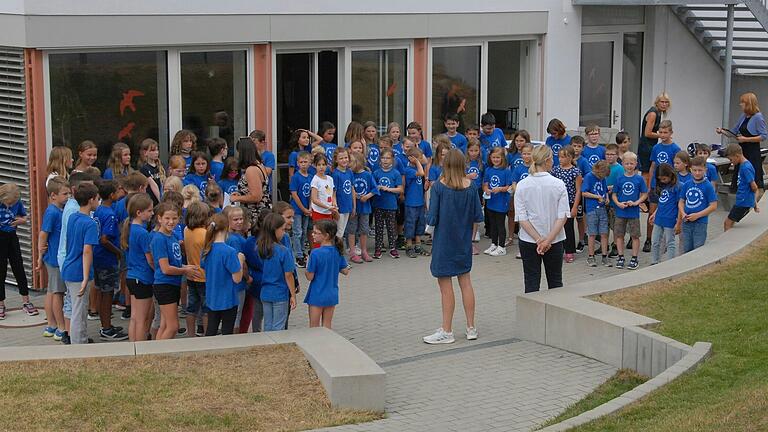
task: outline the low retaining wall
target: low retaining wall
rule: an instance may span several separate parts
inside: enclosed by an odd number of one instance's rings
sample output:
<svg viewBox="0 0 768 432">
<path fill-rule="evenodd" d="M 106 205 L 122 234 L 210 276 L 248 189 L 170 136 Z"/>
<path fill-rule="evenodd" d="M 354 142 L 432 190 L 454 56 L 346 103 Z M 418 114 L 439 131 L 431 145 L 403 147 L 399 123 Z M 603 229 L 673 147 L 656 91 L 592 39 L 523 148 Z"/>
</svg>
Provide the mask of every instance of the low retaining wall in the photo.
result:
<svg viewBox="0 0 768 432">
<path fill-rule="evenodd" d="M 241 350 L 256 346 L 294 343 L 301 349 L 315 371 L 327 393 L 332 405 L 339 408 L 368 410 L 383 412 L 385 405 L 385 372 L 361 350 L 333 331 L 323 328 L 310 328 L 275 332 L 239 334 L 221 337 L 189 338 L 142 342 L 125 342 L 105 344 L 38 346 L 0 348 L 0 361 L 46 360 L 103 357 L 128 357 L 159 354 L 179 354 L 209 351 Z"/>
<path fill-rule="evenodd" d="M 676 279 L 716 263 L 721 263 L 745 248 L 768 232 L 768 210 L 760 213 L 752 212 L 734 228 L 710 241 L 702 247 L 677 258 L 635 271 L 567 287 L 519 295 L 516 307 L 516 337 L 566 350 L 595 359 L 619 368 L 627 368 L 653 378 L 635 390 L 656 388 L 699 364 L 711 350 L 711 343 L 697 343 L 692 347 L 648 330 L 652 326 L 659 324 L 657 320 L 618 308 L 593 301 L 587 297 L 639 286 L 659 281 Z M 610 403 L 611 412 L 637 399 L 623 395 Z M 608 407 L 598 411 L 592 410 L 601 415 L 609 414 Z M 559 424 L 543 430 L 562 430 Z M 759 204 L 764 208 L 768 199 L 764 197 Z M 566 429 L 577 424 L 569 424 Z M 611 404 L 615 401 L 622 405 Z"/>
</svg>

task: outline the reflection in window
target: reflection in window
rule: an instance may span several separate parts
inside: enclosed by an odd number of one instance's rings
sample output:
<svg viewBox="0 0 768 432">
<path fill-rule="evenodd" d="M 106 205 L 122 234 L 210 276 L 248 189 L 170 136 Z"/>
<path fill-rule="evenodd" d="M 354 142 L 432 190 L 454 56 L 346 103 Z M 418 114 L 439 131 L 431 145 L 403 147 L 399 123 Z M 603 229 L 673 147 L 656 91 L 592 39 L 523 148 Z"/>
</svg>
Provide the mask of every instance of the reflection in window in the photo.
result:
<svg viewBox="0 0 768 432">
<path fill-rule="evenodd" d="M 579 124 L 584 126 L 594 123 L 601 127 L 612 127 L 612 93 L 613 71 L 613 57 L 614 49 L 613 42 L 607 41 L 600 41 L 596 42 L 582 42 L 581 63 L 580 109 Z"/>
<path fill-rule="evenodd" d="M 219 52 L 193 52 L 181 54 L 182 127 L 194 132 L 198 138 L 198 147 L 203 149 L 207 138 L 220 137 L 228 142 L 230 155 L 233 151 L 238 138 L 247 135 L 246 51 L 221 51 Z"/>
<path fill-rule="evenodd" d="M 442 47 L 433 49 L 432 72 L 432 128 L 433 134 L 444 132 L 444 118 L 447 113 L 458 113 L 460 121 L 459 131 L 463 133 L 467 124 L 478 124 L 479 118 L 480 59 L 480 46 L 468 46 L 466 47 Z"/>
<path fill-rule="evenodd" d="M 360 122 L 373 121 L 379 125 L 380 132 L 384 131 L 390 122 L 396 122 L 405 127 L 406 113 L 407 77 L 406 73 L 407 59 L 407 50 L 403 49 L 388 50 L 358 51 L 352 52 L 352 120 Z"/>
<path fill-rule="evenodd" d="M 53 54 L 49 55 L 52 145 L 68 145 L 76 155 L 76 147 L 84 140 L 94 141 L 98 147 L 97 165 L 103 170 L 114 143 L 121 141 L 131 146 L 134 162 L 138 155 L 138 145 L 144 138 L 153 138 L 160 143 L 163 150 L 168 149 L 166 57 L 165 52 L 133 52 Z"/>
</svg>

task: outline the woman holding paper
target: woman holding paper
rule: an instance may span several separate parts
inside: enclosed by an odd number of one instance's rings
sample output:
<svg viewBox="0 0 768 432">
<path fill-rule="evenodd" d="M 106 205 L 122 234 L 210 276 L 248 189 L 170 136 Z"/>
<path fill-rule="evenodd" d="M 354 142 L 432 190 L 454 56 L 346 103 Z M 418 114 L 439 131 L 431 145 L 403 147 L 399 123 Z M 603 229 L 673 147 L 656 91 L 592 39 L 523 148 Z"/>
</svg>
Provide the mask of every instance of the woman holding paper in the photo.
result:
<svg viewBox="0 0 768 432">
<path fill-rule="evenodd" d="M 763 115 L 760 111 L 756 95 L 748 91 L 740 96 L 739 104 L 743 112 L 733 128 L 729 130 L 725 130 L 721 128 L 716 128 L 716 133 L 721 134 L 729 132 L 734 135 L 736 140 L 742 148 L 744 156 L 750 161 L 755 171 L 755 181 L 760 190 L 758 193 L 758 200 L 764 191 L 762 157 L 761 158 L 760 145 L 761 141 L 768 139 L 768 132 L 765 119 Z M 738 167 L 735 167 L 735 172 L 738 172 Z"/>
</svg>

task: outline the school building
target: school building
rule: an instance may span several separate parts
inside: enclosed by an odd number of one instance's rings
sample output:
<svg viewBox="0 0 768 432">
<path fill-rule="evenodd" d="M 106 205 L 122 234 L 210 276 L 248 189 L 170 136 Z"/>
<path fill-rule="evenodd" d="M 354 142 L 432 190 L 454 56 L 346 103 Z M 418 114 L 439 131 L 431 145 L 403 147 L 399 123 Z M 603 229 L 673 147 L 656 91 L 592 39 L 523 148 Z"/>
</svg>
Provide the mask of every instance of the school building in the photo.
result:
<svg viewBox="0 0 768 432">
<path fill-rule="evenodd" d="M 526 128 L 535 140 L 546 138 L 546 122 L 557 116 L 572 130 L 593 122 L 601 126 L 607 137 L 624 128 L 637 143 L 641 117 L 663 89 L 671 95 L 675 137 L 682 145 L 692 141 L 720 142 L 713 129 L 739 115 L 737 96 L 750 89 L 767 103 L 768 13 L 764 0 L 683 2 L 658 0 L 488 0 L 478 3 L 456 0 L 416 2 L 403 0 L 318 2 L 307 0 L 280 1 L 118 0 L 9 0 L 0 5 L 0 151 L 0 182 L 18 182 L 32 222 L 19 230 L 29 273 L 37 256 L 35 240 L 47 199 L 44 186 L 48 153 L 54 145 L 76 146 L 87 138 L 99 145 L 99 163 L 104 164 L 112 144 L 121 140 L 134 148 L 146 137 L 157 139 L 165 157 L 174 132 L 185 127 L 203 138 L 220 136 L 232 144 L 255 128 L 264 130 L 280 164 L 288 161 L 287 137 L 294 128 L 315 128 L 324 120 L 338 125 L 337 139 L 342 139 L 347 122 L 373 120 L 383 130 L 390 121 L 403 125 L 414 120 L 424 125 L 426 138 L 443 131 L 441 118 L 447 111 L 460 112 L 463 125 L 477 123 L 482 112 L 492 111 L 505 132 Z M 287 171 L 278 169 L 277 192 L 286 182 Z M 732 56 L 726 56 L 728 40 L 733 40 Z"/>
</svg>

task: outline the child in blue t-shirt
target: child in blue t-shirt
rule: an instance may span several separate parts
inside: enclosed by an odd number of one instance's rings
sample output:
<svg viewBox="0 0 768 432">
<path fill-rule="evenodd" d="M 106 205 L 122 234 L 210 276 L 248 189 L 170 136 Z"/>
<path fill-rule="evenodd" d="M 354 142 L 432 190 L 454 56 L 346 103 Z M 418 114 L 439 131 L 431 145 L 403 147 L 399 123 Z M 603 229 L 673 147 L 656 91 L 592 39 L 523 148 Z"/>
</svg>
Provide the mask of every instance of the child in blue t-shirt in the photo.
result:
<svg viewBox="0 0 768 432">
<path fill-rule="evenodd" d="M 567 145 L 571 144 L 572 138 L 566 133 L 566 128 L 563 122 L 557 118 L 553 118 L 548 124 L 546 131 L 549 135 L 544 143 L 551 148 L 554 157 L 553 164 L 555 166 L 559 165 L 559 153 L 561 149 Z M 573 163 L 578 166 L 576 162 Z"/>
<path fill-rule="evenodd" d="M 724 222 L 724 231 L 729 230 L 736 223 L 742 220 L 749 212 L 752 207 L 756 212 L 760 212 L 756 202 L 756 193 L 758 188 L 755 179 L 755 170 L 751 163 L 744 157 L 742 147 L 737 144 L 731 144 L 727 146 L 725 154 L 732 164 L 739 167 L 738 173 L 736 177 L 737 185 L 736 200 L 727 217 Z"/>
<path fill-rule="evenodd" d="M 119 193 L 113 180 L 104 180 L 96 183 L 102 203 L 96 210 L 93 216 L 99 226 L 99 244 L 94 247 L 93 256 L 93 263 L 95 275 L 95 304 L 101 321 L 100 340 L 124 340 L 128 338 L 127 334 L 112 326 L 111 322 L 112 306 L 114 291 L 120 288 L 119 268 L 118 263 L 122 256 L 122 251 L 118 246 L 120 242 L 120 234 L 117 219 L 111 205 L 118 198 Z"/>
<path fill-rule="evenodd" d="M 675 155 L 674 160 L 673 166 L 676 171 L 679 184 L 683 184 L 691 180 L 692 178 L 690 171 L 690 167 L 691 159 L 687 151 L 682 150 Z"/>
<path fill-rule="evenodd" d="M 714 163 L 707 161 L 707 170 L 706 177 L 712 184 L 716 191 L 717 189 L 717 184 L 719 177 L 717 168 Z M 708 144 L 702 143 L 697 143 L 695 147 L 696 147 L 696 156 L 701 156 L 707 159 L 711 156 L 711 148 Z"/>
<path fill-rule="evenodd" d="M 404 171 L 405 182 L 404 219 L 404 234 L 406 241 L 406 257 L 415 258 L 419 255 L 423 255 L 428 256 L 430 253 L 421 246 L 421 238 L 424 234 L 426 222 L 424 191 L 424 180 L 425 172 L 421 161 L 424 154 L 417 148 L 411 148 L 408 153 L 409 164 Z"/>
<path fill-rule="evenodd" d="M 192 155 L 192 163 L 189 167 L 189 170 L 183 181 L 184 186 L 192 184 L 197 187 L 200 193 L 201 200 L 205 201 L 205 193 L 208 182 L 211 178 L 210 173 L 210 165 L 208 156 L 204 153 L 200 152 L 194 152 Z"/>
<path fill-rule="evenodd" d="M 40 233 L 38 239 L 39 260 L 35 270 L 40 271 L 44 264 L 47 272 L 48 278 L 45 306 L 48 325 L 43 332 L 43 336 L 50 337 L 57 341 L 62 340 L 66 327 L 63 311 L 63 297 L 66 292 L 66 287 L 60 273 L 60 269 L 56 258 L 60 239 L 62 210 L 70 195 L 70 186 L 63 177 L 55 177 L 48 181 L 46 187 L 49 197 L 49 205 L 44 213 Z"/>
<path fill-rule="evenodd" d="M 587 262 L 590 267 L 597 267 L 595 256 L 595 239 L 598 234 L 601 238 L 602 264 L 607 267 L 612 266 L 607 255 L 608 249 L 608 235 L 609 231 L 608 218 L 606 207 L 608 203 L 608 193 L 606 177 L 611 173 L 607 161 L 601 160 L 596 163 L 592 168 L 592 172 L 587 174 L 582 184 L 582 196 L 584 199 L 584 209 L 586 214 L 586 218 L 588 241 L 588 254 Z"/>
<path fill-rule="evenodd" d="M 674 238 L 680 233 L 682 221 L 678 204 L 680 197 L 681 188 L 674 170 L 669 164 L 661 164 L 656 171 L 656 179 L 655 194 L 658 198 L 658 205 L 655 212 L 651 213 L 649 218 L 654 227 L 652 236 L 651 257 L 651 265 L 657 264 L 660 260 L 662 250 L 666 248 L 668 260 L 674 258 L 677 252 L 677 243 Z"/>
<path fill-rule="evenodd" d="M 286 328 L 289 310 L 295 309 L 296 305 L 295 281 L 293 272 L 295 268 L 294 261 L 290 250 L 281 243 L 280 239 L 284 236 L 286 223 L 283 217 L 275 213 L 268 213 L 263 220 L 259 237 L 257 241 L 258 254 L 261 261 L 262 274 L 260 298 L 263 305 L 264 323 L 264 331 L 278 331 Z"/>
<path fill-rule="evenodd" d="M 231 203 L 231 194 L 238 191 L 238 183 L 240 179 L 240 175 L 237 158 L 229 157 L 224 161 L 224 165 L 220 175 L 220 179 L 216 182 L 221 189 L 224 195 L 224 205 L 227 206 Z"/>
<path fill-rule="evenodd" d="M 513 191 L 516 187 L 517 183 L 529 176 L 529 169 L 531 165 L 532 161 L 532 154 L 533 148 L 532 144 L 528 143 L 522 146 L 521 152 L 521 156 L 522 164 L 518 164 L 511 171 L 511 179 L 513 187 Z"/>
<path fill-rule="evenodd" d="M 381 167 L 373 173 L 374 179 L 378 185 L 379 195 L 375 196 L 373 204 L 374 209 L 375 231 L 375 251 L 373 259 L 381 259 L 385 229 L 387 233 L 390 255 L 393 258 L 400 258 L 395 245 L 395 218 L 398 206 L 398 196 L 403 192 L 402 177 L 401 173 L 393 167 L 394 161 L 394 155 L 391 149 L 385 149 L 381 150 L 380 161 Z"/>
<path fill-rule="evenodd" d="M 243 207 L 235 206 L 227 206 L 221 213 L 227 217 L 228 225 L 228 233 L 225 243 L 239 253 L 242 253 L 245 259 L 246 236 L 249 230 L 245 225 L 245 215 Z M 250 304 L 246 305 L 247 300 L 246 291 L 249 284 L 251 282 L 248 269 L 243 261 L 243 269 L 241 281 L 235 285 L 235 289 L 238 294 L 238 307 L 236 317 L 234 324 L 234 329 L 244 329 L 240 332 L 246 331 L 251 322 L 252 316 L 243 316 L 244 312 L 254 306 L 251 300 Z M 290 207 L 288 203 L 282 203 Z M 290 240 L 287 245 L 290 246 Z M 259 300 L 259 307 L 261 307 Z"/>
<path fill-rule="evenodd" d="M 9 260 L 23 303 L 22 309 L 30 316 L 38 315 L 37 308 L 30 302 L 27 279 L 23 264 L 19 241 L 16 231 L 17 226 L 27 223 L 27 215 L 24 205 L 20 199 L 20 193 L 17 185 L 13 183 L 8 183 L 0 186 L 0 247 L 5 252 L 0 255 L 0 319 L 5 319 L 5 280 Z"/>
<path fill-rule="evenodd" d="M 640 244 L 640 210 L 639 205 L 647 199 L 647 186 L 642 176 L 636 172 L 637 160 L 637 155 L 632 152 L 626 152 L 621 160 L 624 168 L 624 174 L 618 177 L 613 187 L 611 195 L 615 209 L 614 236 L 618 251 L 618 257 L 615 267 L 620 269 L 624 268 L 625 263 L 624 248 L 625 250 L 624 237 L 625 233 L 629 233 L 632 244 L 632 256 L 626 267 L 632 271 L 639 267 L 638 259 Z"/>
<path fill-rule="evenodd" d="M 90 183 L 81 183 L 78 187 L 74 197 L 79 207 L 79 211 L 70 216 L 67 224 L 66 251 L 61 268 L 62 277 L 67 287 L 71 304 L 70 333 L 70 343 L 75 344 L 88 344 L 87 329 L 87 312 L 89 300 L 88 284 L 93 278 L 93 247 L 99 244 L 99 232 L 98 223 L 89 215 L 99 207 L 97 186 Z"/>
<path fill-rule="evenodd" d="M 442 173 L 442 164 L 445 157 L 451 148 L 451 142 L 444 136 L 437 136 L 434 141 L 436 145 L 432 160 L 432 163 L 428 171 L 427 176 L 426 189 L 429 190 L 434 182 L 438 181 Z"/>
<path fill-rule="evenodd" d="M 482 115 L 480 121 L 481 130 L 480 131 L 479 140 L 486 154 L 489 154 L 492 149 L 498 147 L 506 148 L 507 144 L 506 139 L 502 130 L 496 127 L 496 121 L 495 116 L 489 112 Z"/>
<path fill-rule="evenodd" d="M 586 145 L 583 149 L 582 154 L 585 159 L 591 168 L 600 160 L 605 160 L 605 148 L 599 145 L 600 133 L 600 128 L 596 125 L 592 124 L 587 126 L 585 129 L 585 133 L 587 136 L 587 140 Z"/>
<path fill-rule="evenodd" d="M 466 154 L 467 146 L 468 142 L 465 136 L 457 131 L 460 124 L 460 120 L 458 114 L 454 113 L 450 113 L 445 116 L 444 123 L 446 131 L 446 135 L 452 143 L 453 148 L 458 148 L 462 153 Z"/>
<path fill-rule="evenodd" d="M 211 156 L 210 167 L 210 175 L 214 181 L 219 181 L 225 165 L 224 160 L 227 156 L 228 150 L 227 142 L 221 138 L 215 137 L 208 140 L 208 148 Z"/>
<path fill-rule="evenodd" d="M 153 294 L 159 305 L 161 317 L 156 339 L 171 339 L 175 337 L 178 329 L 178 316 L 177 305 L 180 299 L 180 290 L 183 276 L 200 279 L 201 275 L 198 268 L 192 265 L 183 264 L 181 248 L 179 240 L 172 234 L 178 223 L 181 213 L 178 207 L 170 202 L 162 202 L 155 210 L 155 215 L 157 219 L 158 230 L 152 238 L 151 247 L 154 264 L 154 275 Z"/>
<path fill-rule="evenodd" d="M 382 166 L 372 174 L 380 194 L 373 197 L 373 216 L 375 223 L 376 244 L 374 250 L 373 258 L 380 260 L 384 243 L 384 230 L 386 230 L 389 244 L 389 255 L 393 258 L 399 258 L 395 244 L 395 216 L 397 212 L 397 198 L 403 192 L 402 175 L 394 166 L 394 154 L 391 149 L 383 148 L 379 157 Z"/>
<path fill-rule="evenodd" d="M 151 237 L 146 227 L 153 215 L 153 201 L 147 193 L 137 193 L 130 198 L 128 209 L 129 218 L 123 224 L 121 235 L 121 247 L 125 250 L 127 269 L 126 275 L 128 290 L 131 296 L 131 315 L 128 334 L 131 341 L 141 341 L 146 340 L 149 329 L 148 322 L 153 303 L 153 297 L 152 286 L 154 282 L 154 272 L 152 265 Z"/>
<path fill-rule="evenodd" d="M 660 142 L 654 145 L 651 150 L 649 171 L 651 176 L 650 185 L 651 191 L 655 191 L 655 185 L 656 177 L 655 172 L 659 165 L 663 163 L 673 165 L 675 155 L 682 150 L 672 139 L 672 123 L 668 120 L 664 120 L 659 124 L 658 133 Z M 651 249 L 653 225 L 649 222 L 647 226 L 647 236 L 643 249 L 646 253 Z M 649 213 L 654 213 L 658 204 L 658 197 L 652 192 L 649 196 Z M 678 178 L 678 184 L 683 185 L 682 181 Z"/>
<path fill-rule="evenodd" d="M 317 142 L 322 141 L 322 139 L 312 132 L 302 129 L 296 129 L 291 135 L 288 141 L 288 148 L 292 150 L 289 156 L 289 177 L 292 177 L 296 170 L 298 170 L 297 159 L 298 155 L 303 152 L 311 153 L 312 147 L 310 136 L 317 137 Z M 310 174 L 314 175 L 312 168 L 314 167 L 310 167 Z"/>
<path fill-rule="evenodd" d="M 296 266 L 303 269 L 306 265 L 306 260 L 304 250 L 304 246 L 307 239 L 307 232 L 312 214 L 310 206 L 311 186 L 312 176 L 308 171 L 311 161 L 310 153 L 302 152 L 297 156 L 297 164 L 298 170 L 293 175 L 290 180 L 289 189 L 291 196 L 291 203 L 295 211 L 294 222 L 291 234 L 291 241 L 293 252 L 296 258 Z"/>
<path fill-rule="evenodd" d="M 207 229 L 206 240 L 201 256 L 201 266 L 206 275 L 205 289 L 206 303 L 208 310 L 208 322 L 205 336 L 214 336 L 218 333 L 219 325 L 223 335 L 233 334 L 239 303 L 239 294 L 244 288 L 240 283 L 243 277 L 244 255 L 226 243 L 229 230 L 229 221 L 226 215 L 219 213 L 212 217 Z"/>
<path fill-rule="evenodd" d="M 706 177 L 706 159 L 696 156 L 691 163 L 691 170 L 693 179 L 682 186 L 681 194 L 679 200 L 679 205 L 683 220 L 682 227 L 683 253 L 689 252 L 703 245 L 706 241 L 707 235 L 708 215 L 717 209 L 717 199 L 716 192 Z"/>
<path fill-rule="evenodd" d="M 353 184 L 356 197 L 356 213 L 351 216 L 347 225 L 346 232 L 350 249 L 349 255 L 352 262 L 358 264 L 365 262 L 371 262 L 372 260 L 367 251 L 367 238 L 370 231 L 369 222 L 370 216 L 373 212 L 371 203 L 372 198 L 378 194 L 378 189 L 373 176 L 370 171 L 366 170 L 366 161 L 362 154 L 357 153 L 352 155 L 352 164 L 350 168 L 354 171 Z M 358 255 L 355 249 L 355 237 L 357 237 L 359 244 L 360 254 Z"/>
<path fill-rule="evenodd" d="M 497 147 L 492 149 L 488 157 L 489 165 L 485 170 L 483 178 L 483 189 L 486 199 L 485 203 L 488 216 L 488 227 L 491 244 L 483 253 L 492 256 L 506 256 L 506 217 L 509 209 L 510 201 L 515 182 L 512 173 L 507 167 L 505 153 L 503 147 Z"/>
<path fill-rule="evenodd" d="M 321 138 L 320 142 L 316 144 L 314 142 L 312 146 L 318 145 L 324 149 L 324 153 L 328 161 L 332 161 L 334 152 L 338 146 L 333 142 L 336 132 L 336 128 L 334 124 L 328 121 L 322 121 L 316 136 Z"/>
<path fill-rule="evenodd" d="M 353 185 L 354 174 L 350 168 L 350 153 L 348 149 L 343 147 L 339 147 L 334 154 L 333 165 L 334 170 L 332 174 L 333 182 L 336 188 L 336 198 L 339 216 L 337 221 L 339 237 L 343 238 L 344 232 L 351 215 L 356 213 L 356 197 Z"/>
<path fill-rule="evenodd" d="M 335 308 L 339 301 L 338 273 L 348 275 L 350 268 L 343 256 L 343 244 L 341 238 L 337 236 L 337 227 L 334 221 L 328 220 L 320 220 L 314 225 L 312 233 L 314 242 L 319 243 L 320 247 L 312 250 L 307 267 L 306 277 L 310 284 L 304 301 L 309 307 L 309 327 L 321 327 L 332 329 L 332 320 Z"/>
</svg>

